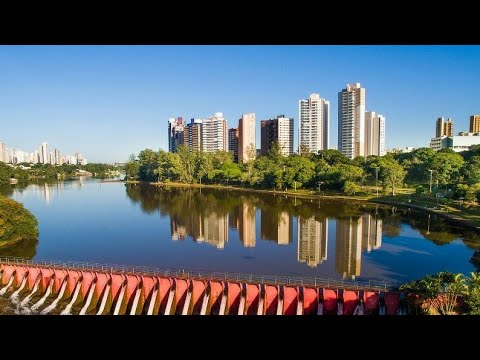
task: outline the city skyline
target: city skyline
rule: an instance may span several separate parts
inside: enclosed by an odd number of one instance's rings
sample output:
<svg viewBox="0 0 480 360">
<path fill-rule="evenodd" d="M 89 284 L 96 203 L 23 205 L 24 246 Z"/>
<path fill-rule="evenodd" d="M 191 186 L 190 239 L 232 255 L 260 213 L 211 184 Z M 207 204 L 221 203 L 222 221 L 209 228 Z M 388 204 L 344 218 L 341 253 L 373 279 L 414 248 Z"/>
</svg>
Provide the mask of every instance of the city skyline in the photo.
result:
<svg viewBox="0 0 480 360">
<path fill-rule="evenodd" d="M 31 164 L 46 164 L 55 165 L 70 164 L 87 165 L 87 158 L 80 152 L 76 151 L 74 155 L 67 155 L 61 152 L 60 148 L 48 146 L 48 142 L 44 141 L 38 147 L 32 151 L 26 151 L 13 146 L 9 146 L 0 140 L 0 162 L 12 164 L 30 163 Z"/>
<path fill-rule="evenodd" d="M 183 115 L 185 120 L 195 116 L 206 118 L 216 112 L 223 112 L 229 128 L 235 127 L 239 116 L 246 112 L 254 112 L 257 118 L 256 143 L 260 145 L 260 119 L 269 119 L 279 114 L 294 118 L 296 131 L 298 127 L 298 101 L 315 92 L 331 102 L 330 129 L 337 129 L 337 93 L 347 84 L 359 82 L 367 89 L 367 111 L 377 111 L 389 121 L 386 128 L 387 148 L 428 147 L 431 136 L 431 122 L 440 117 L 453 118 L 457 129 L 469 129 L 470 115 L 478 113 L 475 88 L 480 79 L 480 73 L 476 67 L 480 46 L 135 46 L 5 46 L 0 49 L 0 69 L 3 81 L 0 87 L 0 118 L 7 124 L 0 140 L 21 149 L 29 148 L 38 136 L 56 144 L 67 153 L 75 153 L 72 143 L 82 148 L 92 162 L 110 162 L 125 161 L 130 154 L 145 148 L 168 150 L 168 139 L 165 133 L 165 119 Z M 337 143 L 337 133 L 330 131 L 330 146 Z M 298 139 L 295 133 L 293 149 L 298 149 Z M 319 69 L 318 75 L 312 75 L 312 68 Z M 413 125 L 416 131 L 409 131 Z"/>
</svg>

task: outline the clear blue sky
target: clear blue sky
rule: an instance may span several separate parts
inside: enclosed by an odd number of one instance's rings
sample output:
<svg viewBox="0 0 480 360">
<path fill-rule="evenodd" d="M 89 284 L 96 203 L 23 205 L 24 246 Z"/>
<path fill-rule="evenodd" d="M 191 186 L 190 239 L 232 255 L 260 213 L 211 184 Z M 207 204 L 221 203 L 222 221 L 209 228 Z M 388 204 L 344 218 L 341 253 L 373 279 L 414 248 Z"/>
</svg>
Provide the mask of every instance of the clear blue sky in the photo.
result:
<svg viewBox="0 0 480 360">
<path fill-rule="evenodd" d="M 366 89 L 367 110 L 375 111 L 386 116 L 386 147 L 427 146 L 434 133 L 435 119 L 440 116 L 453 117 L 456 131 L 468 130 L 468 119 L 471 114 L 480 113 L 480 46 L 0 46 L 0 140 L 9 146 L 32 152 L 43 140 L 67 154 L 80 151 L 92 162 L 125 161 L 130 153 L 137 153 L 143 148 L 167 149 L 167 122 L 169 117 L 205 117 L 221 111 L 228 120 L 228 127 L 235 127 L 242 112 L 255 112 L 257 116 L 257 142 L 259 138 L 259 121 L 281 114 L 295 118 L 295 149 L 297 145 L 298 100 L 315 91 L 331 102 L 331 146 L 337 143 L 337 94 L 347 83 L 360 82 Z"/>
</svg>

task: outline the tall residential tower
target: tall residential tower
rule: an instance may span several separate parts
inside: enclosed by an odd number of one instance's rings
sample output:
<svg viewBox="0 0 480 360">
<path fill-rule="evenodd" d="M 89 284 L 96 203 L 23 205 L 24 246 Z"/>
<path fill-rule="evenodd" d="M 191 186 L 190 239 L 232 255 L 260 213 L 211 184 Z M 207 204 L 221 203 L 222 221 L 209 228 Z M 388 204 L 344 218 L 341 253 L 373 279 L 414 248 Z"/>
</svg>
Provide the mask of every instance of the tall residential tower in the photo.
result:
<svg viewBox="0 0 480 360">
<path fill-rule="evenodd" d="M 267 155 L 272 146 L 272 142 L 276 141 L 279 143 L 281 150 L 282 156 L 289 156 L 293 154 L 294 121 L 294 118 L 287 118 L 283 115 L 278 115 L 276 119 L 265 120 L 261 121 L 261 155 Z"/>
<path fill-rule="evenodd" d="M 238 156 L 239 162 L 247 162 L 252 159 L 255 158 L 256 152 L 255 117 L 255 113 L 246 113 L 239 119 L 238 132 L 239 130 L 238 145 Z"/>
<path fill-rule="evenodd" d="M 299 100 L 299 147 L 300 151 L 308 151 L 316 153 L 320 150 L 328 149 L 329 145 L 329 127 L 330 117 L 329 112 L 330 106 L 330 102 L 320 97 L 320 95 L 315 93 L 310 95 L 308 99 Z"/>
<path fill-rule="evenodd" d="M 176 118 L 170 118 L 168 123 L 168 127 L 169 139 L 168 137 L 169 145 L 169 152 L 175 152 L 179 146 L 184 144 L 184 126 L 182 117 Z"/>
<path fill-rule="evenodd" d="M 374 112 L 365 112 L 365 156 L 375 155 L 376 156 L 381 156 L 385 155 L 385 117 L 381 115 Z"/>
<path fill-rule="evenodd" d="M 453 136 L 454 130 L 454 123 L 452 119 L 448 118 L 447 120 L 443 117 L 441 117 L 437 119 L 436 124 L 436 137 L 438 138 L 444 136 L 450 137 Z"/>
<path fill-rule="evenodd" d="M 338 150 L 350 159 L 360 156 L 365 156 L 365 111 L 366 107 L 365 102 L 365 88 L 361 88 L 360 83 L 349 84 L 338 93 Z"/>
<path fill-rule="evenodd" d="M 479 133 L 480 131 L 480 115 L 471 115 L 470 118 L 470 132 L 473 133 Z"/>
</svg>

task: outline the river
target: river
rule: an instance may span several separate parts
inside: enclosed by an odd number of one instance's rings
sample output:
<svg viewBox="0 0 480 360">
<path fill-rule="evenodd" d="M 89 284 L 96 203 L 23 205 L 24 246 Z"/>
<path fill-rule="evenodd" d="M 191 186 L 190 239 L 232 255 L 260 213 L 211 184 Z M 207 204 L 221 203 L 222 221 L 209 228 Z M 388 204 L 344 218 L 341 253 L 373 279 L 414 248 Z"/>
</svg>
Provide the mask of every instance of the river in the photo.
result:
<svg viewBox="0 0 480 360">
<path fill-rule="evenodd" d="M 480 243 L 477 233 L 450 225 L 444 220 L 432 215 L 368 203 L 330 200 L 308 200 L 280 194 L 274 195 L 221 190 L 180 188 L 160 189 L 151 186 L 105 182 L 90 177 L 50 184 L 32 184 L 25 188 L 9 191 L 6 195 L 24 204 L 38 218 L 40 235 L 37 243 L 18 249 L 13 255 L 45 260 L 71 260 L 113 264 L 140 265 L 163 268 L 180 268 L 212 271 L 331 278 L 386 280 L 403 282 L 440 271 L 467 272 L 477 270 L 471 260 Z"/>
</svg>

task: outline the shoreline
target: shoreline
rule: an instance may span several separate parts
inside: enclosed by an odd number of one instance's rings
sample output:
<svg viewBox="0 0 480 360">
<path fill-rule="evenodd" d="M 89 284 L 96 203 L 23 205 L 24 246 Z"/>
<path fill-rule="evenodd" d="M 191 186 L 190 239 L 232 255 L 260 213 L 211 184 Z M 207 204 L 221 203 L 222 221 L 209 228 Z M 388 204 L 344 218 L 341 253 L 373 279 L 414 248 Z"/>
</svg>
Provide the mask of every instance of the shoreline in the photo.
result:
<svg viewBox="0 0 480 360">
<path fill-rule="evenodd" d="M 312 190 L 310 194 L 303 190 L 302 192 L 288 191 L 279 191 L 259 189 L 255 189 L 233 186 L 202 184 L 194 184 L 171 182 L 146 182 L 134 180 L 125 180 L 121 182 L 128 184 L 144 184 L 158 187 L 197 188 L 205 188 L 240 191 L 252 193 L 258 193 L 279 195 L 292 196 L 306 199 L 321 200 L 342 200 L 366 202 L 391 206 L 396 206 L 404 208 L 409 208 L 420 211 L 437 215 L 449 221 L 454 224 L 458 225 L 480 232 L 480 223 L 476 221 L 452 213 L 448 213 L 422 206 L 387 200 L 384 198 L 351 196 L 334 194 L 328 195 L 317 195 Z"/>
</svg>

